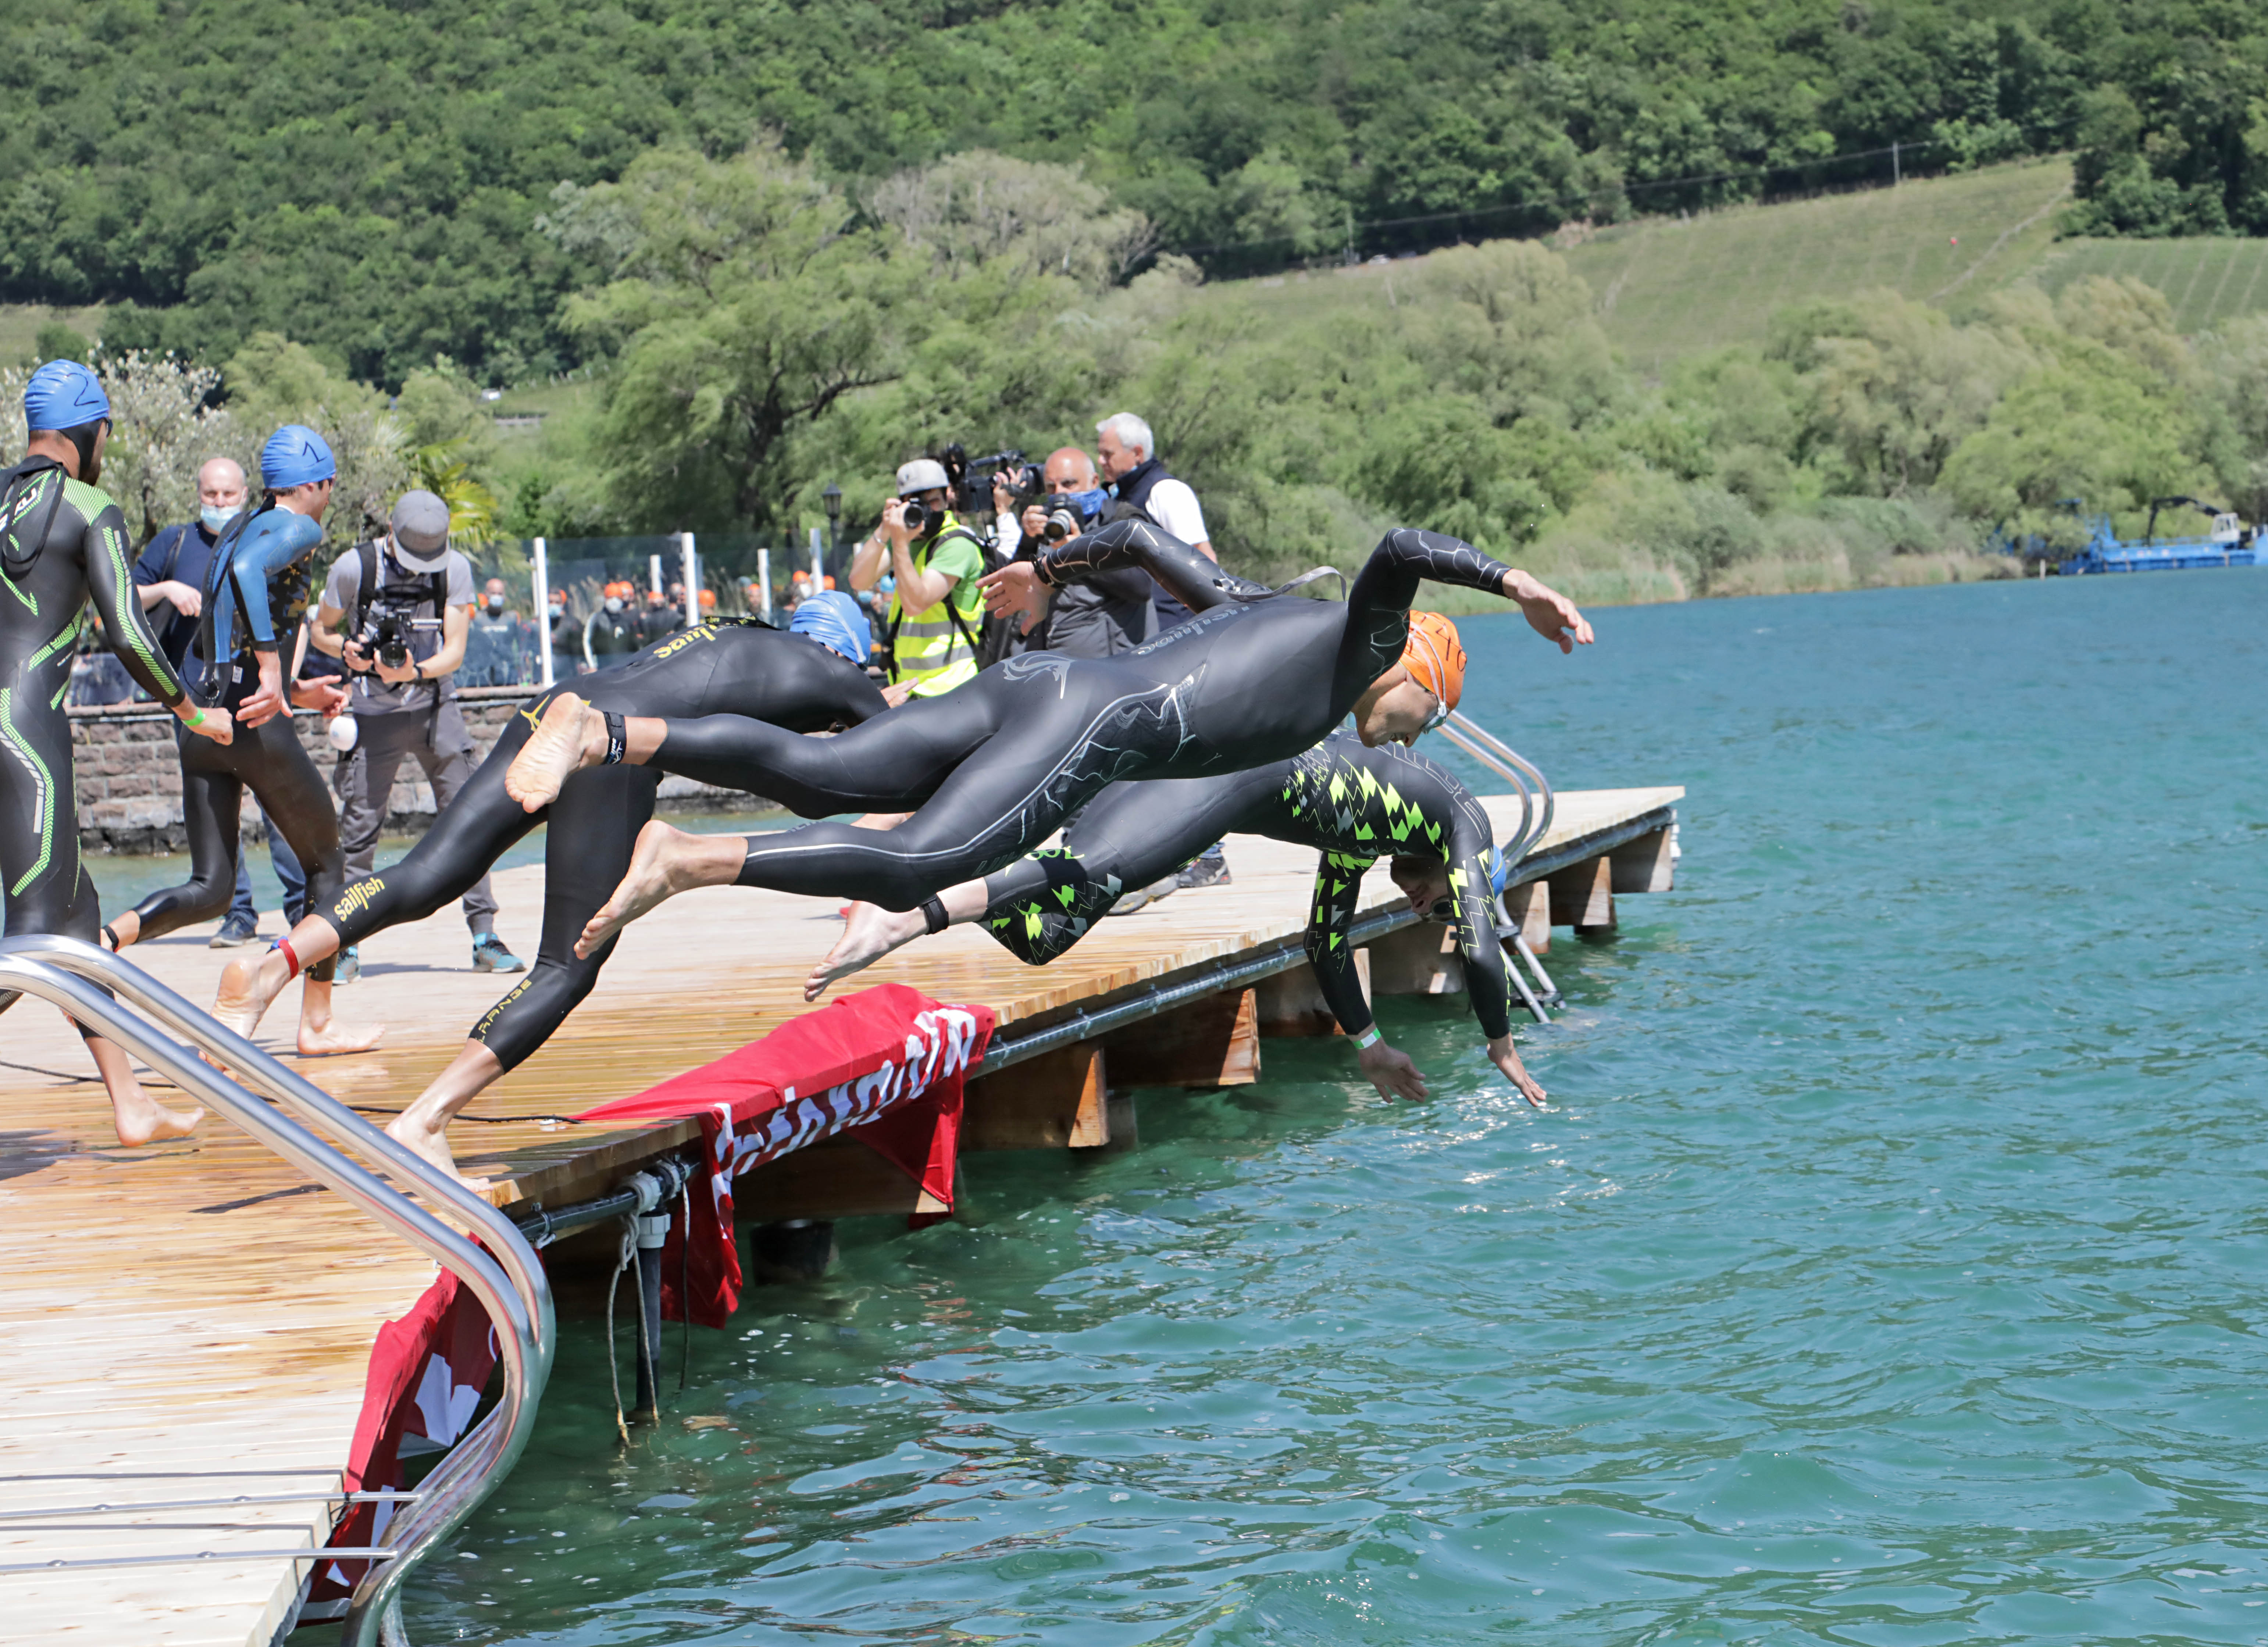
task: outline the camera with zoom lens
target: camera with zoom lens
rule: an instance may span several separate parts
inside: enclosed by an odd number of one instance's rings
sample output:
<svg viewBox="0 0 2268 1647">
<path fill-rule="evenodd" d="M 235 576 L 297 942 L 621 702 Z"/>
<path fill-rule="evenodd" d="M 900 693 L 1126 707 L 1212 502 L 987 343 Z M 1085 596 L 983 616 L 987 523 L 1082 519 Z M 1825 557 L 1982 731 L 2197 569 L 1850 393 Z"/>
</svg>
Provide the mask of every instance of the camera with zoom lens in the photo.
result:
<svg viewBox="0 0 2268 1647">
<path fill-rule="evenodd" d="M 444 626 L 439 618 L 419 618 L 415 615 L 419 600 L 395 600 L 381 595 L 367 610 L 353 641 L 356 647 L 387 668 L 399 669 L 408 666 L 410 656 L 410 639 L 417 632 L 438 632 Z"/>
<path fill-rule="evenodd" d="M 989 514 L 993 511 L 992 483 L 996 475 L 1005 479 L 1015 503 L 1020 504 L 1044 490 L 1039 467 L 1029 462 L 1021 450 L 1009 449 L 971 460 L 957 444 L 948 447 L 942 460 L 950 483 L 949 496 L 954 506 L 965 514 Z"/>
<path fill-rule="evenodd" d="M 1048 514 L 1040 536 L 1049 546 L 1091 529 L 1109 502 L 1108 493 L 1100 489 L 1081 492 L 1048 494 L 1041 502 Z"/>
</svg>

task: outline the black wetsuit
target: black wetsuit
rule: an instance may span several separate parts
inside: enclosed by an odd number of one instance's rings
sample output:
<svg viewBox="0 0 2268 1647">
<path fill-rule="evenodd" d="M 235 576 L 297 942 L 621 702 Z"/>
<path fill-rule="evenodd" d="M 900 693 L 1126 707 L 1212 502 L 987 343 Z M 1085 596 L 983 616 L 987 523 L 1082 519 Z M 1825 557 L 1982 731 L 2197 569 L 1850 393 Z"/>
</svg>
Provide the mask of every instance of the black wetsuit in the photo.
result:
<svg viewBox="0 0 2268 1647">
<path fill-rule="evenodd" d="M 1314 746 L 1345 717 L 1361 694 L 1401 659 L 1410 604 L 1423 578 L 1500 593 L 1509 569 L 1457 540 L 1406 528 L 1388 534 L 1358 576 L 1345 604 L 1281 597 L 1233 577 L 1152 524 L 1118 522 L 1045 551 L 1034 563 L 1049 584 L 1135 565 L 1152 574 L 1198 611 L 1198 617 L 1124 655 L 1095 661 L 1031 652 L 1003 661 L 949 694 L 915 702 L 838 739 L 809 742 L 745 720 L 672 721 L 652 762 L 664 769 L 764 793 L 807 818 L 851 811 L 918 811 L 888 833 L 829 822 L 749 839 L 738 884 L 871 901 L 890 910 L 908 910 L 944 888 L 1012 865 L 1110 783 L 1134 778 L 1192 777 L 1231 772 L 1286 759 Z M 1045 878 L 1027 864 L 1025 892 L 1037 891 Z"/>
<path fill-rule="evenodd" d="M 144 621 L 132 577 L 127 528 L 121 510 L 107 495 L 47 460 L 32 460 L 0 475 L 0 889 L 4 889 L 7 935 L 58 934 L 95 942 L 101 929 L 97 891 L 82 862 L 74 800 L 71 734 L 64 707 L 74 648 L 90 596 L 114 650 L 142 689 L 170 707 L 180 701 L 184 690 Z"/>
<path fill-rule="evenodd" d="M 307 873 L 306 908 L 320 908 L 336 898 L 344 879 L 344 855 L 332 794 L 295 731 L 288 707 L 255 728 L 238 724 L 226 747 L 183 730 L 176 732 L 192 878 L 148 895 L 136 907 L 141 942 L 226 914 L 235 886 L 243 792 L 250 788 Z M 236 710 L 259 690 L 259 651 L 277 650 L 288 678 L 292 648 L 308 602 L 312 560 L 320 544 L 320 526 L 277 509 L 232 520 L 217 546 L 206 579 L 204 634 L 219 661 L 208 665 L 194 695 L 198 702 Z M 309 977 L 326 982 L 334 975 L 335 957 L 307 968 Z M 289 541 L 280 549 L 262 543 L 272 533 Z"/>
<path fill-rule="evenodd" d="M 348 885 L 324 912 L 348 946 L 388 927 L 423 918 L 462 895 L 516 840 L 549 820 L 542 935 L 533 969 L 470 1031 L 510 1070 L 533 1053 L 591 991 L 614 944 L 579 961 L 572 945 L 629 868 L 637 835 L 652 812 L 661 772 L 648 766 L 608 765 L 572 775 L 551 805 L 531 815 L 504 792 L 504 775 L 554 697 L 578 694 L 600 710 L 633 716 L 732 714 L 789 729 L 789 735 L 863 722 L 887 707 L 864 670 L 809 639 L 750 621 L 708 623 L 655 643 L 617 668 L 541 693 L 516 714 L 487 757 L 415 849 L 396 865 Z"/>
<path fill-rule="evenodd" d="M 1322 854 L 1305 946 L 1322 993 L 1345 1032 L 1359 1035 L 1373 1021 L 1346 938 L 1358 907 L 1362 874 L 1381 856 L 1416 856 L 1447 864 L 1456 930 L 1475 1014 L 1491 1039 L 1509 1033 L 1513 988 L 1496 932 L 1489 866 L 1493 831 L 1484 808 L 1450 773 L 1397 743 L 1371 749 L 1344 730 L 1289 761 L 1216 777 L 1116 783 L 1087 806 L 1066 830 L 1061 848 L 1045 849 L 988 882 L 984 930 L 1028 965 L 1043 965 L 1069 951 L 1127 888 L 1146 886 L 1181 867 L 1227 832 L 1251 834 L 1316 848 Z M 1038 893 L 1028 887 L 1034 871 L 1046 879 Z"/>
</svg>

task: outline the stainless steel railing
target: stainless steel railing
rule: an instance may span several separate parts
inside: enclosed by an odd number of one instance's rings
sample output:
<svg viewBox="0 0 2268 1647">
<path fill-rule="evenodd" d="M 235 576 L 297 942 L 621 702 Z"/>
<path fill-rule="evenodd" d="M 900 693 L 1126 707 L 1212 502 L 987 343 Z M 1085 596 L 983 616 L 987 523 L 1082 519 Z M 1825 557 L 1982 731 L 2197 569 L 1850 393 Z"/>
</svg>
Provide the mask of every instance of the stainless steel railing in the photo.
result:
<svg viewBox="0 0 2268 1647">
<path fill-rule="evenodd" d="M 465 1519 L 515 1463 L 526 1445 L 556 1350 L 555 1308 L 539 1257 L 512 1223 L 485 1201 L 160 982 L 116 955 L 74 939 L 36 935 L 0 941 L 0 989 L 15 989 L 52 1003 L 237 1123 L 269 1149 L 458 1275 L 484 1306 L 497 1331 L 504 1379 L 504 1399 L 425 1478 L 388 1528 L 386 1546 L 350 1551 L 259 1551 L 280 1558 L 367 1559 L 372 1562 L 352 1595 L 341 1647 L 372 1647 L 381 1631 L 398 1637 L 398 1599 L 408 1574 Z M 399 1183 L 472 1229 L 468 1239 L 261 1097 L 381 1162 Z M 156 1029 L 141 1013 L 159 1020 L 225 1064 L 234 1080 Z"/>
<path fill-rule="evenodd" d="M 1505 743 L 1460 711 L 1453 710 L 1440 729 L 1443 735 L 1462 750 L 1512 783 L 1522 804 L 1522 826 L 1513 842 L 1502 847 L 1507 863 L 1514 867 L 1546 837 L 1552 823 L 1556 804 L 1551 786 L 1541 770 Z M 1533 973 L 1541 997 L 1514 966 L 1511 975 L 1528 1008 L 1540 1023 L 1551 1022 L 1545 1007 L 1559 1003 L 1562 996 L 1517 923 L 1512 922 L 1499 893 L 1496 901 L 1498 937 L 1512 943 L 1521 961 Z"/>
</svg>

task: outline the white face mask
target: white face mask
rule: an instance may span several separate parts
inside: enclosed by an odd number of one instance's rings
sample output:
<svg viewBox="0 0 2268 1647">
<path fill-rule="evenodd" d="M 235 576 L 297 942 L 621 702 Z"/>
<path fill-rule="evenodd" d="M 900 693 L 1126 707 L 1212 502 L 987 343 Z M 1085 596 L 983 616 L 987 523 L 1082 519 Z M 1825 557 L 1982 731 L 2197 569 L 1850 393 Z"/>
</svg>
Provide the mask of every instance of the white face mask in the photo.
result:
<svg viewBox="0 0 2268 1647">
<path fill-rule="evenodd" d="M 218 534 L 231 520 L 242 511 L 242 505 L 207 505 L 201 507 L 200 519 L 208 531 Z"/>
<path fill-rule="evenodd" d="M 611 596 L 607 598 L 605 604 L 606 610 L 610 613 L 618 613 L 622 610 L 623 603 L 620 596 Z"/>
<path fill-rule="evenodd" d="M 490 613 L 502 613 L 505 606 L 505 598 L 500 594 L 492 594 L 487 597 L 486 605 Z"/>
</svg>

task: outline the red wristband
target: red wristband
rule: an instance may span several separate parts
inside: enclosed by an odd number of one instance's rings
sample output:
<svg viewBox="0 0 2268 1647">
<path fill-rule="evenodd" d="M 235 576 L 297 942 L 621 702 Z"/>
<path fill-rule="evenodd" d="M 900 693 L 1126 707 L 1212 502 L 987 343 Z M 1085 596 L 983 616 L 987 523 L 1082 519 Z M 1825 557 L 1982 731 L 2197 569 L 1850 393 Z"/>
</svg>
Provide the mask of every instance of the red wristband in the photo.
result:
<svg viewBox="0 0 2268 1647">
<path fill-rule="evenodd" d="M 300 975 L 301 965 L 287 935 L 277 938 L 276 947 L 286 960 L 289 969 L 287 982 Z"/>
</svg>

